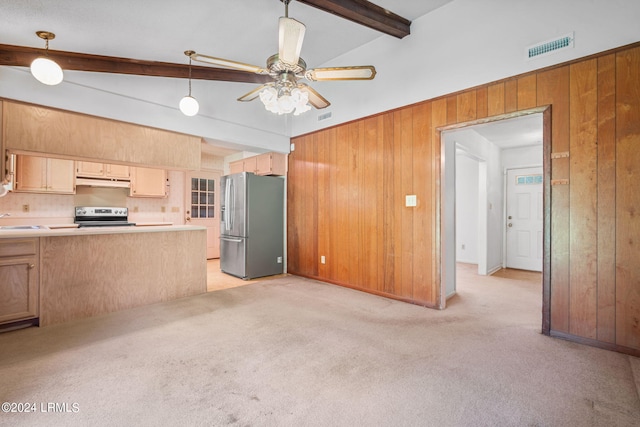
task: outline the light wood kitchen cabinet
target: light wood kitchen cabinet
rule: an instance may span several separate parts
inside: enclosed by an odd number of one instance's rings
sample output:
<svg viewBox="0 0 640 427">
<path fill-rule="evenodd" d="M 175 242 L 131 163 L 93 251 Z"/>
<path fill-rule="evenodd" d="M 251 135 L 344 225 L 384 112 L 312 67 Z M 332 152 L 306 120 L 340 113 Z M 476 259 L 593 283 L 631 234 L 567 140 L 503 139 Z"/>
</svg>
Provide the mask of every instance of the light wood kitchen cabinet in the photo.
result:
<svg viewBox="0 0 640 427">
<path fill-rule="evenodd" d="M 287 169 L 287 158 L 286 154 L 280 153 L 270 152 L 236 161 L 229 164 L 230 174 L 242 172 L 251 172 L 260 175 L 286 175 Z"/>
<path fill-rule="evenodd" d="M 286 154 L 270 152 L 256 156 L 256 175 L 279 175 L 283 176 L 286 175 L 287 169 L 287 159 Z"/>
<path fill-rule="evenodd" d="M 166 197 L 167 195 L 166 183 L 167 179 L 167 174 L 166 170 L 149 168 L 131 167 L 130 170 L 131 178 L 130 197 Z"/>
<path fill-rule="evenodd" d="M 38 318 L 39 266 L 38 259 L 39 239 L 33 238 L 31 239 L 4 239 L 0 241 L 0 324 L 29 319 Z"/>
<path fill-rule="evenodd" d="M 98 163 L 95 162 L 77 161 L 76 175 L 77 177 L 98 178 L 124 180 L 130 180 L 130 167 L 125 165 L 121 165 Z"/>
<path fill-rule="evenodd" d="M 23 192 L 52 193 L 65 194 L 75 194 L 75 169 L 73 160 L 57 159 L 43 157 L 22 155 L 16 155 L 15 177 L 15 192 Z"/>
<path fill-rule="evenodd" d="M 229 165 L 231 174 L 242 172 L 250 172 L 255 173 L 257 164 L 255 155 L 254 157 L 250 157 L 230 163 Z"/>
</svg>

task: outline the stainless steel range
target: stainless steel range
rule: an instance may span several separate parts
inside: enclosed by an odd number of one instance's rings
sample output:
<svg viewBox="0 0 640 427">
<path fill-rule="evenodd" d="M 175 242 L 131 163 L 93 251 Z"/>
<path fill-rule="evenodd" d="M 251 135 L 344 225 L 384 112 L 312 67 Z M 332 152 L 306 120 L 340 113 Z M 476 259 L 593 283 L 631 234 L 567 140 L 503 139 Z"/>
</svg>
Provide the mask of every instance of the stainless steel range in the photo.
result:
<svg viewBox="0 0 640 427">
<path fill-rule="evenodd" d="M 75 207 L 75 217 L 74 222 L 80 227 L 131 226 L 135 226 L 135 223 L 128 222 L 128 208 L 124 207 Z"/>
</svg>

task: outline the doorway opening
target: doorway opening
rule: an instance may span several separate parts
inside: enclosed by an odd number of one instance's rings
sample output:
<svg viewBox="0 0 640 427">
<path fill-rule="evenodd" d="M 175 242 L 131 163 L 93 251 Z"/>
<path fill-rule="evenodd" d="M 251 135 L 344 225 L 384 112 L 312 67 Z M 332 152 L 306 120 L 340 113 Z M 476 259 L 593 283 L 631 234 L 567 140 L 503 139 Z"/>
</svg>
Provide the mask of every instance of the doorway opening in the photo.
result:
<svg viewBox="0 0 640 427">
<path fill-rule="evenodd" d="M 507 194 L 507 171 L 528 167 L 538 167 L 548 171 L 544 154 L 550 142 L 549 116 L 550 112 L 548 106 L 527 111 L 444 127 L 440 128 L 442 161 L 441 188 L 441 308 L 445 307 L 448 299 L 457 294 L 457 273 L 459 265 L 464 267 L 464 275 L 468 279 L 470 271 L 478 277 L 491 275 L 507 267 L 506 254 L 513 250 L 513 242 L 507 240 L 508 229 Z M 543 330 L 548 309 L 546 279 L 543 288 Z M 542 203 L 548 195 L 540 195 L 539 215 L 544 218 Z M 544 182 L 538 187 L 548 194 L 548 183 Z M 548 248 L 544 247 L 542 258 L 548 255 Z M 544 273 L 536 273 L 543 283 Z M 545 241 L 541 238 L 536 244 L 545 245 Z"/>
</svg>

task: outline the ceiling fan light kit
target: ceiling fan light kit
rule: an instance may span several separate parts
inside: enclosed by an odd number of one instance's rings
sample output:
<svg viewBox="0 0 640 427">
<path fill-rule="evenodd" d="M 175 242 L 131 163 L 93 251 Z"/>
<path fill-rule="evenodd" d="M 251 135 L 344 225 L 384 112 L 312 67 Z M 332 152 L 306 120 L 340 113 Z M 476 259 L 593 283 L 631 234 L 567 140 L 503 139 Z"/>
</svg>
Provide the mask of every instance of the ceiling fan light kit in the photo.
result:
<svg viewBox="0 0 640 427">
<path fill-rule="evenodd" d="M 327 108 L 331 103 L 309 86 L 299 80 L 304 78 L 310 81 L 353 80 L 372 80 L 376 73 L 374 66 L 331 67 L 306 70 L 307 65 L 300 55 L 306 29 L 304 24 L 288 16 L 288 6 L 291 0 L 281 0 L 285 5 L 285 16 L 279 18 L 279 51 L 267 59 L 267 64 L 266 68 L 201 54 L 191 51 L 190 58 L 194 60 L 232 69 L 246 71 L 272 77 L 274 81 L 266 83 L 238 98 L 238 101 L 247 102 L 259 98 L 267 110 L 277 114 L 291 114 L 298 115 L 310 110 L 312 106 L 318 109 Z"/>
<path fill-rule="evenodd" d="M 49 46 L 49 40 L 55 39 L 55 34 L 47 31 L 37 31 L 35 35 L 46 41 L 45 52 L 45 56 L 38 57 L 30 64 L 30 71 L 35 78 L 42 83 L 48 85 L 56 85 L 62 82 L 63 78 L 63 72 L 60 66 L 52 60 L 46 57 Z"/>
<path fill-rule="evenodd" d="M 191 96 L 191 62 L 192 56 L 196 52 L 189 50 L 184 52 L 185 55 L 189 57 L 189 90 L 188 95 L 182 98 L 179 104 L 179 108 L 184 115 L 189 116 L 194 116 L 198 113 L 199 109 L 199 103 L 195 98 Z"/>
</svg>

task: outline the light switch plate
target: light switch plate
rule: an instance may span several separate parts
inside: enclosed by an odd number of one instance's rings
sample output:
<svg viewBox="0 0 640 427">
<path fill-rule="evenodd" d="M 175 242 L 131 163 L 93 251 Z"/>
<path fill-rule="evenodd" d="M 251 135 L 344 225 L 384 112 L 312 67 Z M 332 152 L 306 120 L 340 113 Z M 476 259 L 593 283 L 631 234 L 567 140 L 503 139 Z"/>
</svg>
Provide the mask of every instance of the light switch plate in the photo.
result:
<svg viewBox="0 0 640 427">
<path fill-rule="evenodd" d="M 413 207 L 417 206 L 417 196 L 415 195 L 406 195 L 406 204 L 405 202 L 406 207 Z"/>
</svg>

